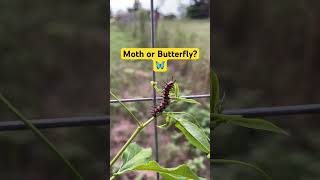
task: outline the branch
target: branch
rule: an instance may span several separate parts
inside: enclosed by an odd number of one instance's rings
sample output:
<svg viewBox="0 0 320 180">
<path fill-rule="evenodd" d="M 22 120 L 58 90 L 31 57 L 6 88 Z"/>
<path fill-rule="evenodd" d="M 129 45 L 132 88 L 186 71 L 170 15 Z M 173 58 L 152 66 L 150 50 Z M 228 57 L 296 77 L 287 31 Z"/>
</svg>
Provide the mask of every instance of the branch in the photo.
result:
<svg viewBox="0 0 320 180">
<path fill-rule="evenodd" d="M 67 168 L 69 168 L 69 169 L 78 180 L 84 180 L 82 176 L 79 173 L 72 165 L 57 149 L 39 130 L 21 113 L 14 107 L 8 99 L 6 99 L 0 92 L 0 100 L 19 118 L 39 139 L 44 143 L 57 155 L 59 159 L 63 161 Z"/>
<path fill-rule="evenodd" d="M 143 126 L 142 125 L 142 124 L 134 115 L 128 108 L 124 103 L 122 103 L 118 97 L 110 91 L 110 94 L 124 107 L 131 117 L 135 120 L 139 127 Z"/>
</svg>

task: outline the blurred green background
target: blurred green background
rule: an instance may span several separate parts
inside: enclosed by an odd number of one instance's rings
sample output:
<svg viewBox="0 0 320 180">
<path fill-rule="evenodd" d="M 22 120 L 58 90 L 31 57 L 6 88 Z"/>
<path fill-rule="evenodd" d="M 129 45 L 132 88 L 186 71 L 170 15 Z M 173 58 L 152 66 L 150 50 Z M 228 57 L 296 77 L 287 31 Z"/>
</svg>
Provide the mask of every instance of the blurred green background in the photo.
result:
<svg viewBox="0 0 320 180">
<path fill-rule="evenodd" d="M 156 38 L 156 47 L 191 47 L 200 48 L 200 60 L 195 62 L 185 62 L 181 61 L 177 62 L 170 61 L 168 64 L 168 72 L 164 73 L 157 73 L 157 80 L 160 84 L 164 81 L 174 78 L 180 86 L 181 94 L 188 95 L 209 94 L 210 48 L 210 22 L 208 16 L 208 1 L 192 1 L 188 1 L 184 3 L 175 0 L 173 1 L 155 1 L 155 9 L 157 9 Z M 148 97 L 152 97 L 152 90 L 150 82 L 152 79 L 152 63 L 145 61 L 136 62 L 124 61 L 120 60 L 120 49 L 126 47 L 150 47 L 150 9 L 146 1 L 135 1 L 133 0 L 123 1 L 123 5 L 129 3 L 130 6 L 119 11 L 113 8 L 112 4 L 117 2 L 112 0 L 111 5 L 112 16 L 110 22 L 110 89 L 121 98 Z M 200 152 L 187 142 L 186 138 L 175 128 L 166 129 L 158 129 L 159 139 L 159 157 L 161 165 L 167 167 L 175 167 L 184 163 L 189 163 L 194 171 L 198 174 L 209 179 L 209 162 L 204 154 Z M 110 156 L 113 157 L 133 132 L 136 127 L 134 122 L 123 108 L 118 104 L 112 104 L 111 109 L 111 143 Z M 179 104 L 173 106 L 167 110 L 178 111 L 185 111 L 195 115 L 201 125 L 209 135 L 209 99 L 200 99 L 201 105 Z M 134 112 L 137 117 L 144 121 L 150 118 L 150 112 L 154 103 L 150 102 L 143 102 L 127 103 L 128 107 Z M 152 147 L 154 151 L 154 130 L 152 124 L 138 136 L 136 140 L 138 144 L 144 147 Z M 155 179 L 155 173 L 149 172 L 142 172 L 136 174 L 132 173 L 118 178 L 122 180 L 131 179 Z M 177 13 L 165 13 L 168 7 L 177 3 Z M 158 124 L 162 124 L 164 119 L 158 118 Z"/>
<path fill-rule="evenodd" d="M 265 0 L 256 1 L 244 0 L 230 1 L 214 0 L 213 5 L 213 19 L 214 32 L 211 36 L 214 46 L 212 63 L 220 78 L 223 91 L 226 95 L 226 102 L 225 109 L 238 108 L 308 104 L 320 102 L 319 90 L 320 64 L 320 23 L 320 2 L 309 0 Z M 237 159 L 253 163 L 258 165 L 271 175 L 274 180 L 316 180 L 320 178 L 320 151 L 319 115 L 298 115 L 292 116 L 270 117 L 266 118 L 290 132 L 291 136 L 284 136 L 236 127 L 228 126 L 220 126 L 214 134 L 214 148 L 212 157 L 217 158 Z M 216 166 L 211 171 L 215 180 L 238 180 L 261 179 L 256 173 L 249 169 L 233 166 Z"/>
<path fill-rule="evenodd" d="M 105 67 L 107 34 L 106 33 L 106 1 L 70 0 L 65 1 L 41 0 L 24 1 L 20 0 L 2 0 L 0 4 L 0 91 L 9 99 L 30 119 L 51 118 L 94 115 L 103 115 L 105 111 L 107 88 L 106 80 L 107 71 Z M 73 178 L 66 171 L 63 164 L 29 131 L 14 131 L 10 132 L 0 132 L 0 179 L 11 180 L 68 180 Z M 103 179 L 106 173 L 107 145 L 107 126 L 100 127 L 65 128 L 42 130 L 64 155 L 72 161 L 86 179 Z M 17 120 L 3 103 L 0 103 L 0 121 Z"/>
</svg>

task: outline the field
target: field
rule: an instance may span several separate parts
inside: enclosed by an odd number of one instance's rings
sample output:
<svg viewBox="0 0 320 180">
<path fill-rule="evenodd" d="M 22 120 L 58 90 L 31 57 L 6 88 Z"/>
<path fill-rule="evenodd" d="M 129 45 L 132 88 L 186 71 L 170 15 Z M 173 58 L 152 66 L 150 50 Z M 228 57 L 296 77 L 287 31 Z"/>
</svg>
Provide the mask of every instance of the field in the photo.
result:
<svg viewBox="0 0 320 180">
<path fill-rule="evenodd" d="M 165 81 L 173 76 L 179 84 L 183 95 L 200 94 L 209 94 L 209 70 L 210 56 L 209 52 L 210 44 L 210 28 L 209 20 L 192 20 L 184 19 L 182 20 L 160 20 L 157 26 L 157 47 L 193 47 L 200 48 L 200 61 L 196 62 L 169 62 L 169 71 L 166 73 L 158 73 L 157 78 L 158 82 Z M 152 90 L 150 82 L 152 79 L 152 64 L 148 62 L 122 62 L 119 57 L 120 55 L 120 48 L 127 47 L 150 47 L 150 32 L 149 23 L 146 19 L 145 21 L 135 22 L 127 24 L 119 22 L 115 22 L 111 23 L 110 41 L 111 81 L 110 89 L 117 95 L 122 98 L 145 97 L 152 97 Z M 183 136 L 182 138 L 174 128 L 166 130 L 158 130 L 159 136 L 160 160 L 160 164 L 167 167 L 174 167 L 181 163 L 190 163 L 191 166 L 200 176 L 209 178 L 209 163 L 203 154 L 192 147 Z M 132 120 L 118 104 L 114 104 L 111 108 L 111 157 L 123 145 L 128 137 L 132 132 L 127 129 L 133 130 L 136 126 Z M 173 110 L 182 111 L 187 111 L 195 115 L 197 119 L 203 127 L 206 127 L 206 132 L 209 133 L 209 103 L 207 99 L 201 99 L 201 105 L 180 105 Z M 136 103 L 128 103 L 130 110 L 133 110 L 138 117 L 145 120 L 150 116 L 149 112 L 152 107 L 152 102 L 140 102 Z M 153 126 L 151 124 L 142 135 L 137 138 L 137 143 L 145 147 L 154 146 Z M 153 173 L 136 174 L 136 178 L 146 177 L 151 180 L 155 177 Z M 162 119 L 158 119 L 158 124 L 162 123 Z"/>
</svg>

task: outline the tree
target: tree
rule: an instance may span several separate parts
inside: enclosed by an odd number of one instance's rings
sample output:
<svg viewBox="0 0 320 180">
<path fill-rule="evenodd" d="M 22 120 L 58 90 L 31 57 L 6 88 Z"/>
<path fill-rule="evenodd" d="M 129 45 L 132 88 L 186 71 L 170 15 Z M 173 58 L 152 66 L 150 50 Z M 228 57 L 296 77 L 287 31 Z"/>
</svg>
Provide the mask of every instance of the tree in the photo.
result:
<svg viewBox="0 0 320 180">
<path fill-rule="evenodd" d="M 209 16 L 209 4 L 208 0 L 193 0 L 194 3 L 188 7 L 187 6 L 187 11 L 186 13 L 187 17 L 195 19 L 199 19 L 208 18 Z"/>
</svg>

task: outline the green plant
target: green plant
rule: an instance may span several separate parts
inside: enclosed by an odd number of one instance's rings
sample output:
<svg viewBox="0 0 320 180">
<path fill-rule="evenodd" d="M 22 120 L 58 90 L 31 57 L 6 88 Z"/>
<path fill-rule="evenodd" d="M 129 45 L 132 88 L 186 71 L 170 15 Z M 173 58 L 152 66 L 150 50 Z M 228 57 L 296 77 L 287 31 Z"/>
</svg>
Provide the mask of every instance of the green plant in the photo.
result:
<svg viewBox="0 0 320 180">
<path fill-rule="evenodd" d="M 2 101 L 23 123 L 35 134 L 37 138 L 41 140 L 52 152 L 54 154 L 63 162 L 66 167 L 75 178 L 75 179 L 80 180 L 84 180 L 83 178 L 73 165 L 72 165 L 70 161 L 65 158 L 51 142 L 47 139 L 45 135 L 28 120 L 12 103 L 0 93 L 0 101 Z"/>
<path fill-rule="evenodd" d="M 270 122 L 262 119 L 256 118 L 248 118 L 237 115 L 225 115 L 222 113 L 223 109 L 223 99 L 225 98 L 220 99 L 220 89 L 219 80 L 215 72 L 212 69 L 211 74 L 211 81 L 210 112 L 211 112 L 210 116 L 211 140 L 213 140 L 214 136 L 213 131 L 219 126 L 223 124 L 231 124 L 239 126 L 253 129 L 262 130 L 288 135 L 288 133 L 282 129 Z M 211 167 L 215 164 L 232 164 L 244 166 L 256 170 L 263 177 L 268 180 L 272 179 L 268 174 L 258 167 L 252 164 L 235 160 L 217 159 L 210 159 Z"/>
<path fill-rule="evenodd" d="M 131 136 L 113 158 L 110 162 L 110 165 L 113 170 L 110 180 L 117 178 L 119 176 L 129 172 L 140 171 L 153 171 L 158 173 L 166 180 L 170 180 L 191 179 L 198 180 L 205 179 L 196 175 L 196 174 L 188 164 L 183 164 L 173 168 L 168 168 L 160 166 L 157 162 L 152 160 L 152 152 L 151 148 L 143 148 L 133 142 L 136 136 L 157 117 L 163 116 L 165 120 L 164 124 L 158 126 L 158 128 L 169 128 L 170 126 L 174 126 L 185 136 L 189 143 L 201 151 L 207 154 L 210 154 L 210 139 L 194 117 L 190 114 L 186 112 L 181 112 L 165 111 L 165 106 L 171 106 L 178 102 L 182 102 L 195 104 L 199 104 L 197 101 L 181 97 L 179 86 L 176 82 L 170 81 L 165 86 L 163 90 L 159 89 L 156 82 L 152 82 L 153 88 L 159 93 L 163 94 L 164 97 L 159 106 L 154 109 L 151 114 L 152 117 L 145 121 L 138 120 L 125 104 L 123 104 L 115 94 L 111 92 L 110 93 L 126 110 L 138 126 L 137 128 Z M 119 167 L 115 167 L 115 164 L 120 158 L 122 162 Z"/>
</svg>

